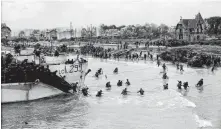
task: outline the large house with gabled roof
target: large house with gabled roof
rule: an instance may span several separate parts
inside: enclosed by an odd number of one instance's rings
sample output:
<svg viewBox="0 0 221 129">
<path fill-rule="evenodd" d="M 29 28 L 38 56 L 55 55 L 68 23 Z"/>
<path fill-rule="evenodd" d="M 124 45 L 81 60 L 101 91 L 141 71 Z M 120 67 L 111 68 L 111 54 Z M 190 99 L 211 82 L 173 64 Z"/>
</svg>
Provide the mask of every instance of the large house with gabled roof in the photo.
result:
<svg viewBox="0 0 221 129">
<path fill-rule="evenodd" d="M 176 26 L 175 31 L 175 35 L 176 39 L 180 40 L 193 41 L 197 41 L 204 40 L 205 38 L 206 23 L 205 22 L 200 13 L 198 13 L 195 17 L 195 19 L 182 19 L 182 17 Z"/>
</svg>

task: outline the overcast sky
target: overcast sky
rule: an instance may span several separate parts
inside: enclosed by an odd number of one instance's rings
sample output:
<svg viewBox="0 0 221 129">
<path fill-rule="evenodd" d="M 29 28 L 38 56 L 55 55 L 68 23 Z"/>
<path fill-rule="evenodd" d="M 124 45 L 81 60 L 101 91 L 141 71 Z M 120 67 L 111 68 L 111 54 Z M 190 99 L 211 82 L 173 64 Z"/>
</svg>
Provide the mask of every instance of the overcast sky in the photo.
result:
<svg viewBox="0 0 221 129">
<path fill-rule="evenodd" d="M 91 24 L 97 26 L 103 23 L 108 25 L 113 24 L 118 25 L 139 24 L 152 23 L 159 24 L 163 23 L 173 27 L 179 20 L 180 16 L 187 19 L 194 18 L 199 11 L 204 19 L 213 16 L 221 16 L 221 1 L 195 0 L 153 0 L 89 0 L 84 0 L 62 1 L 37 0 L 26 1 L 22 0 L 16 1 L 3 0 L 2 5 L 2 22 L 7 24 L 10 28 L 15 30 L 29 28 L 43 29 L 47 28 L 62 27 L 69 27 L 70 22 L 72 22 L 74 28 L 78 28 L 86 26 Z"/>
</svg>

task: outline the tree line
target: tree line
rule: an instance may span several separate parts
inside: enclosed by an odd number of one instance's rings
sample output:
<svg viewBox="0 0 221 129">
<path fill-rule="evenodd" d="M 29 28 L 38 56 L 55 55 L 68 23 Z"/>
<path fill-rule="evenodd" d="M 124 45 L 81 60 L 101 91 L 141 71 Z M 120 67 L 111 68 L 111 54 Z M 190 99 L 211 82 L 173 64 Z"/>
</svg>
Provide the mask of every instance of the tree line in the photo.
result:
<svg viewBox="0 0 221 129">
<path fill-rule="evenodd" d="M 175 28 L 171 28 L 165 24 L 157 25 L 153 23 L 149 24 L 150 23 L 147 23 L 143 25 L 138 24 L 136 25 L 122 25 L 118 26 L 114 25 L 108 25 L 102 24 L 99 26 L 99 30 L 96 29 L 96 27 L 88 28 L 83 28 L 81 32 L 82 38 L 97 37 L 99 38 L 111 36 L 115 36 L 118 38 L 128 39 L 129 38 L 149 38 L 149 39 L 153 38 L 157 38 L 161 35 L 162 36 L 167 36 L 172 37 L 172 34 L 170 30 Z M 206 23 L 206 34 L 211 35 L 215 35 L 221 37 L 221 17 L 219 16 L 216 16 L 208 18 L 205 19 Z M 29 37 L 25 37 L 25 32 L 23 31 L 20 32 L 18 37 L 14 37 L 10 39 L 8 39 L 2 38 L 1 41 L 3 44 L 7 44 L 9 40 L 11 40 L 15 42 L 34 42 L 46 40 L 47 42 L 47 39 L 41 37 L 44 37 L 43 34 L 40 35 L 41 39 L 37 39 L 33 34 L 38 33 L 40 33 L 40 30 L 34 30 L 31 36 Z M 73 36 L 71 39 L 61 39 L 58 41 L 74 41 L 74 40 Z M 96 35 L 98 30 L 100 36 Z"/>
<path fill-rule="evenodd" d="M 210 35 L 221 35 L 221 17 L 217 16 L 213 17 L 211 17 L 204 20 L 207 22 L 207 33 Z"/>
<path fill-rule="evenodd" d="M 163 24 L 159 25 L 159 26 L 155 24 L 152 23 L 150 24 L 147 23 L 143 25 L 136 24 L 138 25 L 120 25 L 122 26 L 110 25 L 109 26 L 107 25 L 101 24 L 99 28 L 100 28 L 99 32 L 101 36 L 113 36 L 113 35 L 122 37 L 123 38 L 143 38 L 158 37 L 160 35 L 164 35 L 168 34 L 169 30 L 169 27 L 167 25 Z"/>
</svg>

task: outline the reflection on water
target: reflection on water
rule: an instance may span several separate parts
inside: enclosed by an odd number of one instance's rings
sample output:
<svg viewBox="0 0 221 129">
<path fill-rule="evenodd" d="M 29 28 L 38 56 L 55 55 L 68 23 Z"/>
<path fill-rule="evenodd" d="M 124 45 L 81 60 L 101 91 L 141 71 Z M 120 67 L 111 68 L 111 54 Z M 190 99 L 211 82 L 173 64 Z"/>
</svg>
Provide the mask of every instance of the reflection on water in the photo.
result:
<svg viewBox="0 0 221 129">
<path fill-rule="evenodd" d="M 162 81 L 162 67 L 157 67 L 156 63 L 147 61 L 131 62 L 127 62 L 108 60 L 103 60 L 102 62 L 98 59 L 90 59 L 89 67 L 93 71 L 89 73 L 85 83 L 90 89 L 89 94 L 92 95 L 88 97 L 68 95 L 62 96 L 49 99 L 45 99 L 37 101 L 2 105 L 2 128 L 33 128 L 37 129 L 41 128 L 76 129 L 82 128 L 89 129 L 106 129 L 110 128 L 119 129 L 137 128 L 142 129 L 152 128 L 157 129 L 196 129 L 197 127 L 216 128 L 220 128 L 221 113 L 219 112 L 221 105 L 221 91 L 220 87 L 221 79 L 220 80 L 221 73 L 219 69 L 212 74 L 208 73 L 208 70 L 185 68 L 183 73 L 178 72 L 175 66 L 169 65 L 167 73 L 170 79 Z M 187 91 L 183 90 L 177 91 L 177 80 L 185 81 L 189 82 L 190 87 Z M 194 86 L 200 78 L 204 78 L 205 88 L 198 89 Z M 98 68 L 103 68 L 104 74 L 97 79 L 93 77 L 94 74 Z M 119 80 L 123 80 L 123 84 L 125 84 L 126 79 L 130 79 L 131 85 L 118 87 L 116 82 Z M 122 96 L 120 93 L 126 86 L 131 93 L 127 96 Z M 95 96 L 97 91 L 102 89 L 104 94 L 101 98 Z M 110 90 L 106 89 L 105 85 L 109 80 L 112 86 Z M 163 83 L 169 83 L 169 90 L 163 90 Z M 143 96 L 137 94 L 137 92 L 141 87 L 145 92 Z M 119 74 L 112 74 L 115 67 L 119 67 Z M 104 78 L 106 74 L 108 78 Z"/>
<path fill-rule="evenodd" d="M 79 117 L 79 116 L 87 114 L 88 104 L 87 102 L 82 100 L 80 102 L 78 97 L 76 96 L 64 95 L 66 96 L 60 96 L 55 98 L 42 100 L 40 101 L 27 102 L 16 104 L 17 103 L 11 104 L 2 105 L 2 111 L 3 109 L 2 116 L 2 123 L 4 123 L 2 127 L 9 128 L 24 128 L 28 127 L 35 128 L 39 128 L 54 127 L 54 125 L 61 124 L 60 126 L 64 124 L 65 124 L 64 120 L 68 120 L 75 121 L 75 118 L 79 119 L 82 122 L 71 122 L 72 127 L 84 126 L 86 124 L 84 121 L 83 117 Z M 29 124 L 25 124 L 26 121 Z M 60 127 L 55 127 L 58 128 Z"/>
<path fill-rule="evenodd" d="M 199 93 L 202 93 L 204 88 L 202 87 L 197 87 L 197 88 L 199 91 Z"/>
</svg>

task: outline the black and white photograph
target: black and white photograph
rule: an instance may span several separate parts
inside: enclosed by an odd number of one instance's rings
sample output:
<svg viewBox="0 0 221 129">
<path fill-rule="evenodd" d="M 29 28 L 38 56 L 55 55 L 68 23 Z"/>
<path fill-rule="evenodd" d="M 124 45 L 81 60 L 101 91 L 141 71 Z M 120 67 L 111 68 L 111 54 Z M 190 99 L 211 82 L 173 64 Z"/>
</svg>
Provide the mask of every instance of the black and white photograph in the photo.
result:
<svg viewBox="0 0 221 129">
<path fill-rule="evenodd" d="M 221 0 L 1 0 L 1 103 L 1 129 L 7 129 L 221 129 Z"/>
</svg>

